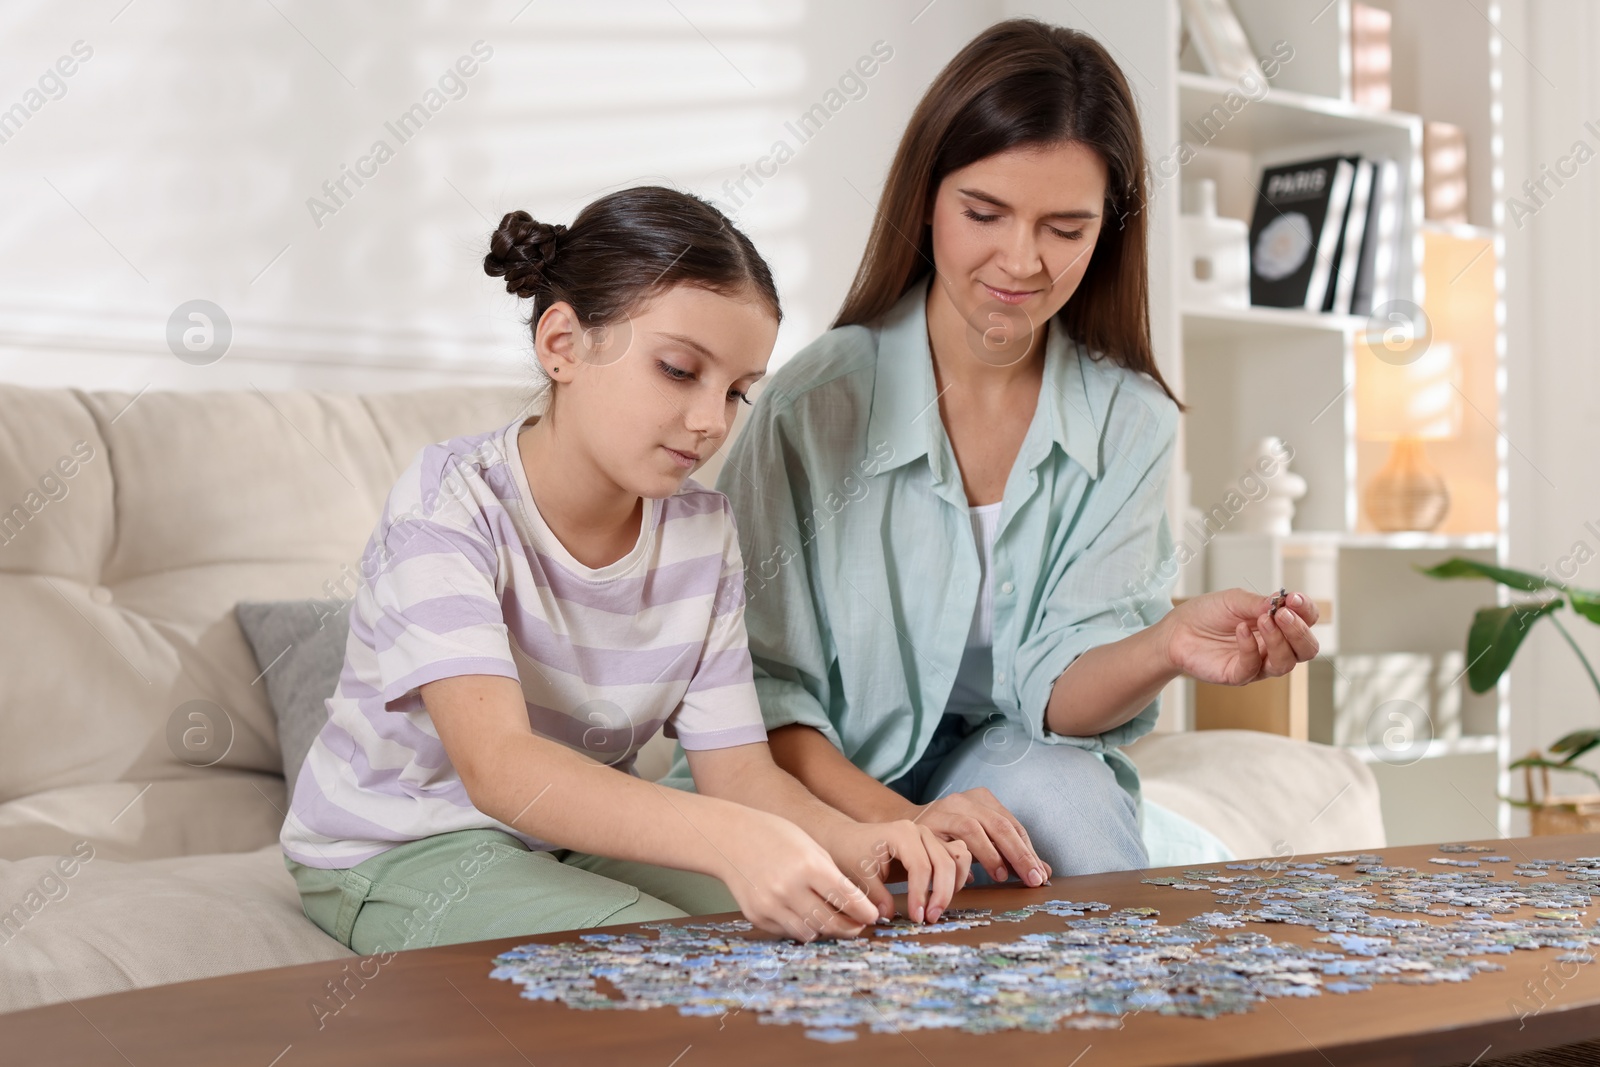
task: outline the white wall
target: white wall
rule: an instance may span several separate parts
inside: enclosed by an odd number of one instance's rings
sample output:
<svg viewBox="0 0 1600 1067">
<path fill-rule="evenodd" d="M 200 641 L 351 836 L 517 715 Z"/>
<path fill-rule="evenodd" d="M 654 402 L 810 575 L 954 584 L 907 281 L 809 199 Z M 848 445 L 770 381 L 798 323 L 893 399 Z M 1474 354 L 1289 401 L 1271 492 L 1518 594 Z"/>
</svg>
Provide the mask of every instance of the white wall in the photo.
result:
<svg viewBox="0 0 1600 1067">
<path fill-rule="evenodd" d="M 911 110 L 934 75 L 963 44 L 993 20 L 1024 13 L 1085 30 L 1107 41 L 1139 99 L 1150 149 L 1164 152 L 1176 139 L 1176 100 L 1168 58 L 1177 46 L 1175 6 L 1162 0 L 941 0 L 741 0 L 635 0 L 583 6 L 539 1 L 319 4 L 298 0 L 219 5 L 194 0 L 101 0 L 80 5 L 10 4 L 0 15 L 0 110 L 12 106 L 78 40 L 93 54 L 0 147 L 0 381 L 101 389 L 404 389 L 444 382 L 522 384 L 527 350 L 520 305 L 480 271 L 487 233 L 509 209 L 564 222 L 599 193 L 643 181 L 663 182 L 722 199 L 772 263 L 787 312 L 775 365 L 827 328 L 854 273 L 888 164 Z M 1152 213 L 1153 336 L 1169 380 L 1181 390 L 1172 231 L 1177 204 L 1158 201 Z M 169 352 L 165 331 L 175 307 L 198 298 L 221 306 L 235 333 L 221 361 L 194 367 Z M 880 40 L 894 55 L 803 145 L 787 125 L 818 101 Z M 480 40 L 478 69 L 405 144 L 386 128 Z M 395 154 L 338 204 L 321 189 L 383 139 Z M 724 185 L 771 153 L 779 139 L 798 151 L 775 177 L 734 192 Z M 1173 514 L 1180 514 L 1188 488 L 1174 479 Z M 311 197 L 338 210 L 313 218 Z M 1185 702 L 1174 692 L 1163 727 Z"/>
<path fill-rule="evenodd" d="M 747 183 L 736 216 L 773 263 L 789 315 L 776 353 L 780 360 L 825 329 L 853 273 L 887 163 L 911 107 L 935 72 L 1000 9 L 986 3 L 651 0 L 583 5 L 536 1 L 321 4 L 298 0 L 219 5 L 193 0 L 102 0 L 81 4 L 9 3 L 0 14 L 0 110 L 28 103 L 40 77 L 79 40 L 92 55 L 45 94 L 0 149 L 0 380 L 97 388 L 408 388 L 440 382 L 520 380 L 527 349 L 517 303 L 480 270 L 487 234 L 505 211 L 521 208 L 553 221 L 569 221 L 586 201 L 617 187 L 652 180 L 723 198 L 722 184 L 787 138 L 798 154 L 760 189 Z M 233 345 L 219 363 L 191 367 L 168 352 L 165 323 L 177 305 L 197 297 L 219 304 L 234 325 Z M 881 39 L 894 55 L 803 147 L 784 125 L 824 96 Z M 386 128 L 477 43 L 493 53 L 405 144 Z M 383 139 L 395 154 L 338 206 L 320 188 Z M 306 201 L 314 196 L 338 209 L 315 222 Z"/>
<path fill-rule="evenodd" d="M 1600 283 L 1600 159 L 1590 159 L 1547 197 L 1534 215 L 1507 219 L 1509 410 L 1511 553 L 1514 564 L 1536 570 L 1549 566 L 1552 574 L 1589 589 L 1600 588 Z M 1594 63 L 1600 52 L 1600 7 L 1585 0 L 1505 0 L 1502 17 L 1506 102 L 1506 194 L 1533 206 L 1521 190 L 1523 183 L 1570 154 L 1579 140 L 1600 153 L 1600 75 Z M 1577 728 L 1600 726 L 1600 701 L 1571 650 L 1547 623 L 1534 630 L 1511 675 L 1513 757 Z M 1569 625 L 1592 661 L 1600 668 L 1600 628 L 1579 619 Z M 1581 778 L 1567 785 L 1568 791 L 1584 791 Z M 1513 826 L 1518 833 L 1525 824 L 1519 814 Z"/>
<path fill-rule="evenodd" d="M 517 304 L 479 270 L 486 234 L 503 212 L 519 207 L 561 222 L 599 192 L 639 181 L 664 181 L 711 195 L 788 134 L 784 124 L 814 103 L 880 38 L 895 55 L 798 155 L 736 212 L 776 269 L 788 313 L 778 360 L 825 329 L 853 273 L 883 174 L 908 112 L 933 75 L 980 27 L 1009 14 L 1034 13 L 1111 39 L 1141 100 L 1150 144 L 1167 144 L 1175 104 L 1158 66 L 1176 31 L 1171 21 L 1141 17 L 1155 5 L 1060 0 L 971 2 L 799 0 L 637 0 L 590 7 L 541 1 L 317 4 L 302 0 L 216 5 L 193 0 L 97 0 L 80 4 L 10 3 L 0 10 L 0 113 L 27 99 L 43 74 L 80 39 L 94 53 L 0 147 L 0 380 L 97 388 L 402 388 L 457 381 L 519 381 L 526 350 Z M 1600 557 L 1600 480 L 1600 382 L 1595 341 L 1600 323 L 1600 161 L 1593 161 L 1508 238 L 1512 556 L 1521 566 L 1557 566 L 1581 540 Z M 1505 0 L 1503 16 L 1508 192 L 1566 153 L 1600 114 L 1600 10 L 1583 0 Z M 1600 724 L 1600 707 L 1569 650 L 1542 624 L 1512 676 L 1514 753 L 1578 726 Z M 165 323 L 178 304 L 199 297 L 221 305 L 236 328 L 229 354 L 209 367 L 183 364 L 166 349 Z M 495 52 L 407 145 L 383 129 L 479 39 Z M 383 136 L 397 153 L 319 229 L 305 202 Z M 1171 277 L 1155 276 L 1157 354 L 1172 354 Z M 1600 587 L 1600 558 L 1578 571 L 1577 583 Z M 1169 242 L 1158 203 L 1154 250 Z M 1591 627 L 1581 637 L 1598 660 L 1600 643 Z"/>
</svg>

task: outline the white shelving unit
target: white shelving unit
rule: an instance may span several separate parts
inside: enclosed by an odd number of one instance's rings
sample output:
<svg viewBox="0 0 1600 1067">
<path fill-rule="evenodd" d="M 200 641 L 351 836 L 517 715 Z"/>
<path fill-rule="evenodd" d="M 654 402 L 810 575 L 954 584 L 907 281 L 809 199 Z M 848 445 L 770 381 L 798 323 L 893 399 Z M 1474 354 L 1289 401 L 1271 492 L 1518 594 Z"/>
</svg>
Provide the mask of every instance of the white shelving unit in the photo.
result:
<svg viewBox="0 0 1600 1067">
<path fill-rule="evenodd" d="M 1506 559 L 1506 445 L 1499 432 L 1505 380 L 1500 138 L 1498 4 L 1489 4 L 1484 19 L 1447 0 L 1374 0 L 1393 14 L 1394 111 L 1361 109 L 1350 101 L 1350 0 L 1231 0 L 1259 56 L 1286 40 L 1295 52 L 1268 90 L 1229 110 L 1223 103 L 1238 85 L 1172 64 L 1179 136 L 1191 150 L 1180 179 L 1213 178 L 1220 214 L 1250 220 L 1263 167 L 1337 153 L 1387 157 L 1400 163 L 1406 189 L 1397 293 L 1426 309 L 1438 338 L 1454 342 L 1463 363 L 1463 434 L 1429 450 L 1453 491 L 1452 513 L 1435 533 L 1376 532 L 1360 507 L 1361 494 L 1388 447 L 1357 438 L 1357 400 L 1367 322 L 1360 318 L 1281 309 L 1181 307 L 1181 393 L 1186 401 L 1183 478 L 1191 509 L 1207 512 L 1244 471 L 1246 450 L 1263 436 L 1278 436 L 1295 451 L 1291 468 L 1309 482 L 1290 536 L 1216 549 L 1227 529 L 1208 542 L 1209 562 L 1232 561 L 1208 576 L 1199 563 L 1185 570 L 1182 592 L 1267 580 L 1310 559 L 1322 586 L 1307 591 L 1334 604 L 1332 624 L 1319 628 L 1325 652 L 1309 672 L 1309 737 L 1350 746 L 1378 776 L 1391 844 L 1494 834 L 1509 829 L 1509 808 L 1495 798 L 1507 790 L 1509 691 L 1471 695 L 1464 678 L 1464 638 L 1474 610 L 1496 596 L 1487 583 L 1437 582 L 1415 572 L 1456 554 L 1491 562 Z M 1466 131 L 1469 157 L 1469 224 L 1440 224 L 1423 218 L 1423 120 L 1449 121 Z M 1391 715 L 1407 701 L 1426 716 L 1413 734 Z"/>
</svg>

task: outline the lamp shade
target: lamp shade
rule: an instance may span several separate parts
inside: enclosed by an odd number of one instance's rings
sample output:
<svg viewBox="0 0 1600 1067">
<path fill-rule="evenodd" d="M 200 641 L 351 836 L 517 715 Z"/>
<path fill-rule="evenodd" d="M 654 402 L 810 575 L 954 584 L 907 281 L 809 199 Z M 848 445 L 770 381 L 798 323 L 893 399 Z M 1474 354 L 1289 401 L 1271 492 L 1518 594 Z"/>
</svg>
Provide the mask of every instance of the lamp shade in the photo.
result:
<svg viewBox="0 0 1600 1067">
<path fill-rule="evenodd" d="M 1462 421 L 1459 362 L 1452 344 L 1435 340 L 1410 362 L 1393 362 L 1379 358 L 1367 341 L 1358 341 L 1358 366 L 1356 400 L 1358 438 L 1370 441 L 1393 441 L 1405 438 L 1420 440 L 1444 440 L 1459 436 Z"/>
</svg>

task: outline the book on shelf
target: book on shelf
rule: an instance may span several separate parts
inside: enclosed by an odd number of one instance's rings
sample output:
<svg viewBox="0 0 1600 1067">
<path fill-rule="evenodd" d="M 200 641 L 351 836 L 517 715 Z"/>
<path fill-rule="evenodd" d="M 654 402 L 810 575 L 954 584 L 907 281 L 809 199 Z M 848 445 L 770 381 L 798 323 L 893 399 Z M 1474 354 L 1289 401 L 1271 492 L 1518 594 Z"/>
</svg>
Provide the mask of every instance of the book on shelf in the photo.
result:
<svg viewBox="0 0 1600 1067">
<path fill-rule="evenodd" d="M 1263 174 L 1250 229 L 1251 275 L 1250 285 L 1252 305 L 1321 310 L 1339 253 L 1338 243 L 1356 169 L 1350 157 L 1334 156 L 1267 168 Z"/>
<path fill-rule="evenodd" d="M 1394 297 L 1401 232 L 1400 222 L 1403 214 L 1403 186 L 1399 164 L 1391 159 L 1373 159 L 1373 176 L 1365 230 L 1362 237 L 1353 290 L 1348 310 L 1353 315 L 1366 316 Z"/>
<path fill-rule="evenodd" d="M 1328 285 L 1322 307 L 1323 312 L 1348 313 L 1351 308 L 1363 239 L 1365 232 L 1375 166 L 1372 160 L 1357 158 L 1353 160 L 1355 168 L 1351 190 L 1338 241 L 1338 260 Z"/>
<path fill-rule="evenodd" d="M 1290 308 L 1363 316 L 1394 296 L 1403 209 L 1403 183 L 1398 165 L 1393 160 L 1352 156 L 1335 156 L 1275 166 L 1264 170 L 1250 230 L 1251 304 L 1257 306 Z"/>
</svg>

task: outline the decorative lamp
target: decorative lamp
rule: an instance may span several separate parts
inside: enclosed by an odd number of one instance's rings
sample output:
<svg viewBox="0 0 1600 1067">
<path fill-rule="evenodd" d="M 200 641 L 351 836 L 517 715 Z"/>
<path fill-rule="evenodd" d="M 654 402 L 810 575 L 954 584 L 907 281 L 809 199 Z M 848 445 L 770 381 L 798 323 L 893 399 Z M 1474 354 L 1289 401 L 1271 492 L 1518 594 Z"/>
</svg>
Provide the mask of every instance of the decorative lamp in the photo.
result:
<svg viewBox="0 0 1600 1067">
<path fill-rule="evenodd" d="M 1372 525 L 1385 532 L 1435 530 L 1449 513 L 1450 497 L 1444 477 L 1428 461 L 1425 442 L 1458 437 L 1461 427 L 1460 368 L 1453 345 L 1436 341 L 1413 346 L 1401 355 L 1384 351 L 1381 345 L 1362 344 L 1368 351 L 1357 378 L 1357 435 L 1361 440 L 1393 442 L 1386 464 L 1370 479 L 1362 498 Z"/>
</svg>

